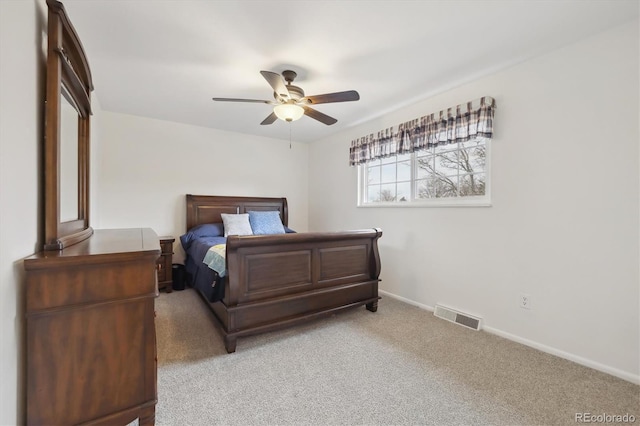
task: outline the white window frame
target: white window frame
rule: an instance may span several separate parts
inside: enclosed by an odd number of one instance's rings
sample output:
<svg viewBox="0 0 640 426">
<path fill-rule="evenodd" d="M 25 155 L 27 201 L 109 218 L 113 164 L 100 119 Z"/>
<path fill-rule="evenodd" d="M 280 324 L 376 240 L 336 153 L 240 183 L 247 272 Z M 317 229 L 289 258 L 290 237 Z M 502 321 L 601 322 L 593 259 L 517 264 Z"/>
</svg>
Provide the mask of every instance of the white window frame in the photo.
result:
<svg viewBox="0 0 640 426">
<path fill-rule="evenodd" d="M 420 155 L 420 151 L 411 154 L 411 195 L 409 201 L 393 201 L 365 202 L 367 188 L 366 171 L 368 166 L 366 163 L 358 165 L 357 200 L 357 207 L 367 208 L 390 207 L 490 207 L 491 205 L 491 139 L 485 139 L 485 194 L 480 196 L 466 196 L 419 199 L 415 198 L 417 169 L 416 162 L 416 154 Z"/>
</svg>

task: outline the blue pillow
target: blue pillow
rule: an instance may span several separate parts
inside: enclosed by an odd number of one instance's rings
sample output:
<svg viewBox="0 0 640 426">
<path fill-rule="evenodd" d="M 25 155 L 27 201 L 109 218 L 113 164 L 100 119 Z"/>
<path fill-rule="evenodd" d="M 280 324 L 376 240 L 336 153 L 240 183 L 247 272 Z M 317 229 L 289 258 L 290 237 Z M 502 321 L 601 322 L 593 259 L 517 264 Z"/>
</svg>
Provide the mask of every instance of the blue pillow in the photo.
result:
<svg viewBox="0 0 640 426">
<path fill-rule="evenodd" d="M 222 223 L 213 223 L 209 224 L 204 224 L 198 225 L 192 228 L 185 234 L 180 237 L 181 243 L 184 249 L 188 250 L 192 242 L 197 239 L 203 237 L 207 237 L 224 236 L 224 231 Z"/>
<path fill-rule="evenodd" d="M 278 211 L 249 211 L 249 221 L 254 235 L 284 234 L 285 230 Z"/>
</svg>

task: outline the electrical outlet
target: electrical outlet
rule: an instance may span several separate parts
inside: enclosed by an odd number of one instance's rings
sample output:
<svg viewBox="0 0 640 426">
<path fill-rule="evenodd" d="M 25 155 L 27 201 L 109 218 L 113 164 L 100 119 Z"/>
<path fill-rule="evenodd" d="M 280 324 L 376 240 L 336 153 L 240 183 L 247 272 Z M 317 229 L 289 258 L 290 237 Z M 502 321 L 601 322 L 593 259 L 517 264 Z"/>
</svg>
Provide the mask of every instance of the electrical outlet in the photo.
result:
<svg viewBox="0 0 640 426">
<path fill-rule="evenodd" d="M 528 294 L 522 293 L 521 292 L 519 299 L 519 306 L 524 309 L 531 309 L 531 298 Z"/>
</svg>

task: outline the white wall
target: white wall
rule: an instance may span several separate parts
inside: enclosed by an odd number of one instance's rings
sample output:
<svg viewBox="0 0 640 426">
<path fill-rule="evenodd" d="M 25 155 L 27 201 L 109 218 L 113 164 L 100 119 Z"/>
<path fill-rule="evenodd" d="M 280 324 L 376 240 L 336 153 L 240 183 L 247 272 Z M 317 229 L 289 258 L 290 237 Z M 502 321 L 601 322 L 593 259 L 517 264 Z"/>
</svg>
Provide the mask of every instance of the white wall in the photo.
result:
<svg viewBox="0 0 640 426">
<path fill-rule="evenodd" d="M 98 163 L 94 165 L 98 170 L 99 218 L 94 224 L 97 228 L 151 227 L 160 235 L 173 235 L 176 239 L 174 261 L 181 261 L 183 254 L 177 238 L 185 232 L 185 194 L 287 197 L 289 209 L 289 227 L 303 232 L 308 228 L 307 191 L 308 145 L 293 142 L 291 150 L 288 141 L 257 137 L 164 121 L 108 112 L 103 112 L 100 122 L 101 139 Z"/>
<path fill-rule="evenodd" d="M 0 1 L 0 334 L 2 340 L 0 354 L 0 425 L 19 424 L 24 406 L 23 343 L 24 323 L 23 268 L 21 259 L 35 252 L 40 236 L 40 163 L 43 115 L 44 75 L 44 59 L 43 42 L 46 38 L 46 16 L 44 2 L 12 2 Z"/>
<path fill-rule="evenodd" d="M 0 353 L 0 426 L 24 423 L 25 400 L 24 341 L 25 326 L 24 311 L 24 272 L 22 259 L 42 249 L 42 206 L 43 189 L 41 178 L 44 119 L 44 105 L 46 78 L 47 8 L 44 0 L 29 1 L 0 1 L 0 329 L 1 340 Z M 101 112 L 99 103 L 94 95 L 91 102 L 94 115 L 92 131 L 92 149 L 99 139 L 98 122 Z M 95 188 L 96 177 L 93 172 L 90 185 L 92 209 L 98 204 Z"/>
<path fill-rule="evenodd" d="M 631 25 L 623 26 L 443 93 L 310 146 L 309 225 L 311 230 L 381 227 L 384 233 L 380 241 L 382 290 L 427 307 L 442 303 L 483 317 L 488 330 L 630 380 L 640 382 L 639 319 L 639 195 L 638 21 Z M 484 96 L 492 96 L 498 100 L 492 149 L 492 207 L 458 208 L 356 208 L 356 168 L 348 167 L 348 149 L 352 139 L 422 115 Z M 517 305 L 520 292 L 531 295 L 532 310 L 524 310 Z"/>
<path fill-rule="evenodd" d="M 381 243 L 383 289 L 429 307 L 440 301 L 482 316 L 492 329 L 637 382 L 639 371 L 639 237 L 638 31 L 636 22 L 447 92 L 310 146 L 266 139 L 100 111 L 95 92 L 92 134 L 91 223 L 95 228 L 149 226 L 162 234 L 180 235 L 184 226 L 184 193 L 285 196 L 289 199 L 291 227 L 296 229 L 331 230 L 381 226 L 384 231 Z M 0 337 L 0 425 L 23 423 L 23 269 L 21 259 L 40 249 L 41 199 L 40 166 L 43 116 L 44 68 L 42 49 L 47 24 L 44 1 L 0 1 Z M 494 96 L 498 102 L 493 157 L 493 208 L 389 209 L 356 209 L 356 170 L 346 165 L 350 139 L 419 115 L 484 95 Z M 533 297 L 533 309 L 527 312 L 517 307 L 517 296 L 522 291 Z M 186 160 L 196 155 L 208 169 L 195 171 Z M 227 159 L 214 168 L 210 165 L 214 157 Z M 542 118 L 549 122 L 549 132 L 539 125 Z M 244 166 L 251 172 L 238 172 Z"/>
</svg>

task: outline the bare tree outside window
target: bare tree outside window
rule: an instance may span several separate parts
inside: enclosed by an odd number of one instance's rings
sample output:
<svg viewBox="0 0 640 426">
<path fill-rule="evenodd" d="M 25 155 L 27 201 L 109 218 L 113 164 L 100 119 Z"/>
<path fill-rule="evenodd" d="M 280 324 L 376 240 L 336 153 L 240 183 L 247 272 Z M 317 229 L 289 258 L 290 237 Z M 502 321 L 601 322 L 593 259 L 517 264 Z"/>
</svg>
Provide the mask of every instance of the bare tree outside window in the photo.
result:
<svg viewBox="0 0 640 426">
<path fill-rule="evenodd" d="M 411 200 L 412 172 L 412 166 L 413 158 L 411 154 L 405 154 L 403 155 L 391 156 L 368 163 L 366 167 L 366 203 L 387 202 L 403 202 Z"/>
<path fill-rule="evenodd" d="M 456 145 L 432 148 L 417 158 L 418 177 L 425 178 L 417 180 L 417 189 L 416 198 L 437 198 L 463 196 L 485 195 L 485 187 L 486 145 L 483 141 L 476 140 Z"/>
<path fill-rule="evenodd" d="M 377 160 L 364 166 L 364 175 L 366 179 L 364 203 L 389 203 L 441 198 L 452 198 L 482 196 L 486 195 L 486 166 L 487 148 L 485 139 L 480 138 L 469 141 L 431 148 L 411 154 L 405 154 Z"/>
<path fill-rule="evenodd" d="M 396 196 L 390 189 L 386 189 L 381 191 L 380 195 L 380 199 L 379 201 L 387 202 L 392 201 L 396 201 Z"/>
</svg>

